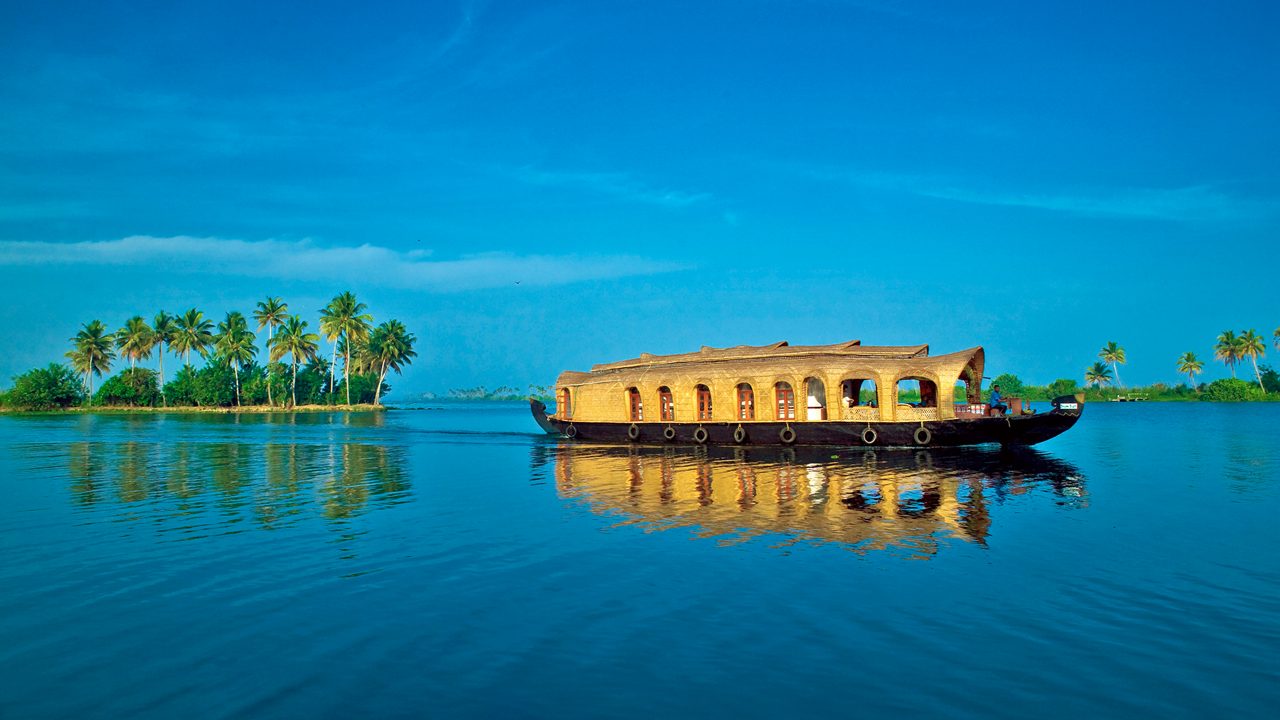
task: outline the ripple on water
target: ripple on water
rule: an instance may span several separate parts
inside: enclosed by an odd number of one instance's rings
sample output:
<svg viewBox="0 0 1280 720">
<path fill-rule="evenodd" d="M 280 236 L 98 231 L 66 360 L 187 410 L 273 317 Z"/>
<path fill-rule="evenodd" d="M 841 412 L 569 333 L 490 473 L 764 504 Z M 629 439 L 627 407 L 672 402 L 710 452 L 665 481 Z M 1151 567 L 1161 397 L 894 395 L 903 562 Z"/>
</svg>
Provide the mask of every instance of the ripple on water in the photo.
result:
<svg viewBox="0 0 1280 720">
<path fill-rule="evenodd" d="M 708 449 L 571 445 L 528 433 L 527 410 L 448 410 L 380 415 L 0 418 L 0 539 L 7 562 L 0 564 L 0 709 L 26 716 L 206 716 L 392 715 L 661 715 L 926 714 L 953 717 L 1262 715 L 1280 699 L 1271 659 L 1280 640 L 1280 570 L 1272 543 L 1270 509 L 1280 497 L 1280 456 L 1266 429 L 1280 419 L 1276 409 L 1093 407 L 1077 427 L 1039 452 Z M 1153 450 L 1152 427 L 1168 439 Z"/>
</svg>

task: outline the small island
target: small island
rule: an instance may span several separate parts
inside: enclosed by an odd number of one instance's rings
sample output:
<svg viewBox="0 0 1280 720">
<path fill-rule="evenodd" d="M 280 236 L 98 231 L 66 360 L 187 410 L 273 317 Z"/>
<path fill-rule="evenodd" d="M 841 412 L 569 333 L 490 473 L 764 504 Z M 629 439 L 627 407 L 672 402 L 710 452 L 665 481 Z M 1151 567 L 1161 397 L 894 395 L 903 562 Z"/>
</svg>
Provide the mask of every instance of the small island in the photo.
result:
<svg viewBox="0 0 1280 720">
<path fill-rule="evenodd" d="M 249 319 L 239 311 L 229 311 L 217 326 L 195 307 L 175 316 L 160 310 L 150 322 L 136 314 L 113 333 L 100 319 L 86 322 L 72 338 L 66 364 L 54 362 L 14 377 L 12 386 L 0 394 L 0 408 L 6 411 L 187 412 L 365 411 L 383 409 L 382 398 L 390 389 L 386 375 L 399 372 L 414 359 L 416 338 L 398 319 L 376 324 L 366 305 L 348 291 L 336 295 L 319 313 L 317 333 L 278 296 L 259 301 L 252 315 L 258 333 L 249 328 Z M 166 382 L 164 360 L 169 353 L 183 362 L 174 377 Z M 129 365 L 94 388 L 94 379 L 106 376 L 116 361 Z M 259 362 L 258 335 L 265 329 L 265 362 Z M 324 358 L 320 348 L 321 337 L 329 343 L 329 359 Z M 155 357 L 156 370 L 138 365 Z M 192 363 L 193 356 L 204 361 L 202 367 Z"/>
</svg>

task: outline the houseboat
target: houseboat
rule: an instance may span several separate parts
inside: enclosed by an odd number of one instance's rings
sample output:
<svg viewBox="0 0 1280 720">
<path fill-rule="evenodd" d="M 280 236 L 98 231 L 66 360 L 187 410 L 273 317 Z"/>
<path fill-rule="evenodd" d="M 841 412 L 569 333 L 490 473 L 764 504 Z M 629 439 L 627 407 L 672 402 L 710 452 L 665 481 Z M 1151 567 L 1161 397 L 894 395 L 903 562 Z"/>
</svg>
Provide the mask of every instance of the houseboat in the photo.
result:
<svg viewBox="0 0 1280 720">
<path fill-rule="evenodd" d="M 794 346 L 784 341 L 764 346 L 704 347 L 696 352 L 672 355 L 643 354 L 635 359 L 596 365 L 588 372 L 566 371 L 557 378 L 555 413 L 548 415 L 544 403 L 530 399 L 534 419 L 546 432 L 581 441 L 616 443 L 669 443 L 710 445 L 957 446 L 996 443 L 1008 446 L 1033 445 L 1058 435 L 1076 423 L 1084 406 L 1081 395 L 1054 398 L 1051 411 L 1039 413 L 1023 410 L 1019 399 L 1009 398 L 1010 413 L 997 413 L 981 400 L 984 355 L 982 347 L 930 357 L 928 345 L 898 346 L 866 346 L 857 340 L 830 345 Z M 916 402 L 899 402 L 900 392 L 910 389 Z"/>
</svg>

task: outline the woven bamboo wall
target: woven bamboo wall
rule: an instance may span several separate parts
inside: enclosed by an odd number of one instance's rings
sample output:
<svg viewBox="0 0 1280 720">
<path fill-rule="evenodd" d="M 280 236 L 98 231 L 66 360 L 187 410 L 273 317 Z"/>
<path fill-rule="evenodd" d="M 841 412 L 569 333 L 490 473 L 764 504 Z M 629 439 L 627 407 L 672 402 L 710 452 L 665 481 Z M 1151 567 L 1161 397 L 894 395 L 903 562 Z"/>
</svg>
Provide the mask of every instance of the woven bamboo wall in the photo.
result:
<svg viewBox="0 0 1280 720">
<path fill-rule="evenodd" d="M 663 363 L 660 358 L 639 367 L 599 370 L 588 373 L 564 373 L 557 388 L 568 388 L 572 395 L 572 420 L 600 422 L 631 422 L 628 388 L 637 388 L 641 395 L 645 422 L 659 422 L 659 387 L 669 387 L 674 397 L 676 423 L 697 422 L 696 387 L 702 384 L 710 389 L 712 400 L 712 422 L 738 422 L 737 385 L 745 383 L 753 388 L 755 399 L 755 422 L 778 421 L 774 387 L 782 381 L 790 384 L 795 396 L 795 422 L 807 422 L 807 379 L 816 378 L 824 384 L 827 420 L 840 420 L 844 413 L 840 383 L 847 379 L 865 379 L 875 382 L 878 408 L 852 408 L 860 420 L 917 422 L 922 419 L 953 419 L 957 380 L 968 374 L 981 378 L 983 357 L 981 347 L 969 351 L 936 357 L 890 358 L 862 358 L 853 351 L 832 352 L 793 357 L 733 359 L 704 362 Z M 933 381 L 938 389 L 937 408 L 918 409 L 897 406 L 897 381 L 908 378 L 922 378 Z"/>
</svg>

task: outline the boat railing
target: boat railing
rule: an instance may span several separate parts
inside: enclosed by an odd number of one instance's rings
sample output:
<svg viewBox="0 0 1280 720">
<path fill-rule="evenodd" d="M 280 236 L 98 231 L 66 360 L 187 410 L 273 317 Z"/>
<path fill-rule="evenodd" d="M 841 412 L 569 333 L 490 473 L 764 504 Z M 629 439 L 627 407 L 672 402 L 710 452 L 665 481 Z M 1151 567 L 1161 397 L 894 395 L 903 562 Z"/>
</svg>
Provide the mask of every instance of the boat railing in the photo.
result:
<svg viewBox="0 0 1280 720">
<path fill-rule="evenodd" d="M 896 419 L 900 421 L 917 421 L 940 420 L 940 415 L 939 409 L 935 407 L 917 407 L 906 405 L 899 405 L 896 409 Z"/>
<path fill-rule="evenodd" d="M 842 419 L 848 421 L 870 421 L 879 420 L 879 413 L 878 408 L 864 405 L 846 407 L 842 408 Z"/>
</svg>

